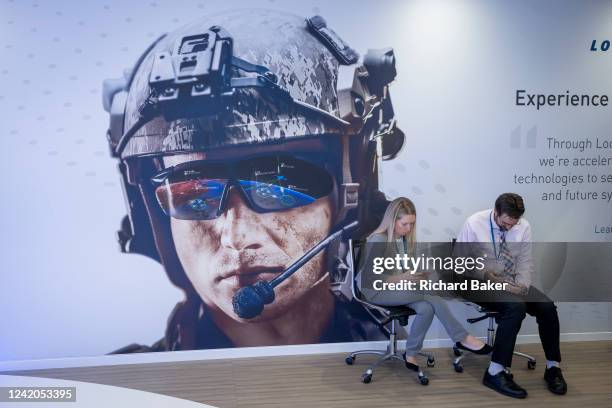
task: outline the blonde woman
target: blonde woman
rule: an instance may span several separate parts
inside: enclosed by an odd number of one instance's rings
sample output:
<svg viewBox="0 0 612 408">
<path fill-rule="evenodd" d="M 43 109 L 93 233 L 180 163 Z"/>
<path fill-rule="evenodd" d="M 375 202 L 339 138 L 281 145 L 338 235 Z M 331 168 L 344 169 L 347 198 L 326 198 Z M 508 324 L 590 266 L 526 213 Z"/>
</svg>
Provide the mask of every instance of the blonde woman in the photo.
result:
<svg viewBox="0 0 612 408">
<path fill-rule="evenodd" d="M 451 339 L 456 343 L 457 347 L 479 354 L 487 354 L 492 351 L 491 347 L 470 334 L 466 330 L 452 315 L 445 300 L 439 296 L 417 291 L 379 291 L 369 288 L 362 288 L 361 292 L 369 302 L 385 306 L 408 306 L 416 312 L 406 344 L 405 361 L 407 368 L 418 371 L 418 366 L 415 356 L 421 350 L 426 333 L 432 322 L 434 315 L 438 317 Z M 416 210 L 412 201 L 404 197 L 400 197 L 391 202 L 387 208 L 380 225 L 367 239 L 366 249 L 368 253 L 364 259 L 372 256 L 373 248 L 384 248 L 384 256 L 393 258 L 397 255 L 414 254 L 416 242 Z M 421 273 L 412 273 L 408 271 L 396 270 L 387 278 L 385 282 L 399 282 L 403 280 L 417 280 L 426 277 Z M 362 265 L 370 265 L 369 262 Z M 362 274 L 360 272 L 359 283 Z"/>
</svg>

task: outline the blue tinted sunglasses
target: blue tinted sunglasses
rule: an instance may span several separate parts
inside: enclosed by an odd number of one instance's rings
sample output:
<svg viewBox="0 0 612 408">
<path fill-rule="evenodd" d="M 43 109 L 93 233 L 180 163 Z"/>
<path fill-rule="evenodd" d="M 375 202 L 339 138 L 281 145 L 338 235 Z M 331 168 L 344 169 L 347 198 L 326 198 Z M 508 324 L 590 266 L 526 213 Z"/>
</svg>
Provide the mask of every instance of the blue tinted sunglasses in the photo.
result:
<svg viewBox="0 0 612 408">
<path fill-rule="evenodd" d="M 333 189 L 333 178 L 326 170 L 312 163 L 292 157 L 284 156 L 265 156 L 229 163 L 211 163 L 207 161 L 194 161 L 177 165 L 166 169 L 152 178 L 155 188 L 155 194 L 158 202 L 165 214 L 174 218 L 189 220 L 210 220 L 218 217 L 224 212 L 231 186 L 236 188 L 242 195 L 251 209 L 259 213 L 282 211 L 307 205 L 331 193 Z"/>
</svg>

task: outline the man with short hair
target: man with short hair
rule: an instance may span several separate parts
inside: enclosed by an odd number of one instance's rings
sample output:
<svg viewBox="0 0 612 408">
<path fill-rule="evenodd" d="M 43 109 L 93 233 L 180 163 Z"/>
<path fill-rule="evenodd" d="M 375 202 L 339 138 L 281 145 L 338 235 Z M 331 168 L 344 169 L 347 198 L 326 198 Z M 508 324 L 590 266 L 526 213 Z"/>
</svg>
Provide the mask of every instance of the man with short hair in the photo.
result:
<svg viewBox="0 0 612 408">
<path fill-rule="evenodd" d="M 525 211 L 524 202 L 520 195 L 513 193 L 504 193 L 497 198 L 494 208 L 481 211 L 474 214 L 467 219 L 458 237 L 457 242 L 480 243 L 480 248 L 487 258 L 485 271 L 482 277 L 486 281 L 507 283 L 506 292 L 484 299 L 481 294 L 468 293 L 463 295 L 468 299 L 473 298 L 479 305 L 498 313 L 496 320 L 498 325 L 490 364 L 484 375 L 483 384 L 505 395 L 517 398 L 526 398 L 527 392 L 515 382 L 508 369 L 511 365 L 515 343 L 523 320 L 527 313 L 536 318 L 540 337 L 547 361 L 544 378 L 550 391 L 561 395 L 566 393 L 567 386 L 559 366 L 561 360 L 560 347 L 560 331 L 558 315 L 554 303 L 544 294 L 530 284 L 533 270 L 530 243 L 532 238 L 531 227 L 528 221 L 522 217 Z"/>
</svg>

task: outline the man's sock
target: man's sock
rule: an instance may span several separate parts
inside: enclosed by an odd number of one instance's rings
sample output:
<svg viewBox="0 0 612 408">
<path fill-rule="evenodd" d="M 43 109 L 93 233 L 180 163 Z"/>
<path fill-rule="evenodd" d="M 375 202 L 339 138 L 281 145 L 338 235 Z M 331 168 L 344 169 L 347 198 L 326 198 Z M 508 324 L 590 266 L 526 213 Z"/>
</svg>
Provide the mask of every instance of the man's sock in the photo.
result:
<svg viewBox="0 0 612 408">
<path fill-rule="evenodd" d="M 501 364 L 491 361 L 488 369 L 488 373 L 491 375 L 495 375 L 499 373 L 504 370 L 504 366 L 501 365 Z"/>
<path fill-rule="evenodd" d="M 560 365 L 560 363 L 556 361 L 552 361 L 548 360 L 546 362 L 547 369 L 549 369 L 553 367 L 559 367 Z"/>
</svg>

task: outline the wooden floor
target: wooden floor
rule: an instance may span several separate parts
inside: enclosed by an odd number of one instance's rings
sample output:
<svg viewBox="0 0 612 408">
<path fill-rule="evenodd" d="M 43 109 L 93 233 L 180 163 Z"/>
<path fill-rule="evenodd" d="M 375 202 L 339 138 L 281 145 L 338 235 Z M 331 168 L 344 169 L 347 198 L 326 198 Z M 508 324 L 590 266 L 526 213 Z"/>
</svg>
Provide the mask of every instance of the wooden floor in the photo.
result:
<svg viewBox="0 0 612 408">
<path fill-rule="evenodd" d="M 66 379 L 113 385 L 164 394 L 225 408 L 244 407 L 331 407 L 404 407 L 408 406 L 429 407 L 508 407 L 515 406 L 543 408 L 549 406 L 578 408 L 612 407 L 612 341 L 562 343 L 564 375 L 569 385 L 566 396 L 553 395 L 547 390 L 543 379 L 544 357 L 539 344 L 521 345 L 519 350 L 533 354 L 539 361 L 535 372 L 527 369 L 525 360 L 515 357 L 513 371 L 516 381 L 529 391 L 528 399 L 522 401 L 502 396 L 481 385 L 482 375 L 487 364 L 487 357 L 469 356 L 464 359 L 465 371 L 460 374 L 453 372 L 451 350 L 435 349 L 436 367 L 428 369 L 431 384 L 424 386 L 417 383 L 414 373 L 406 370 L 400 362 L 387 363 L 377 369 L 370 384 L 361 384 L 360 377 L 371 357 L 360 357 L 352 367 L 344 363 L 345 354 L 330 354 L 314 356 L 275 357 L 97 367 L 14 372 L 9 374 Z"/>
</svg>

